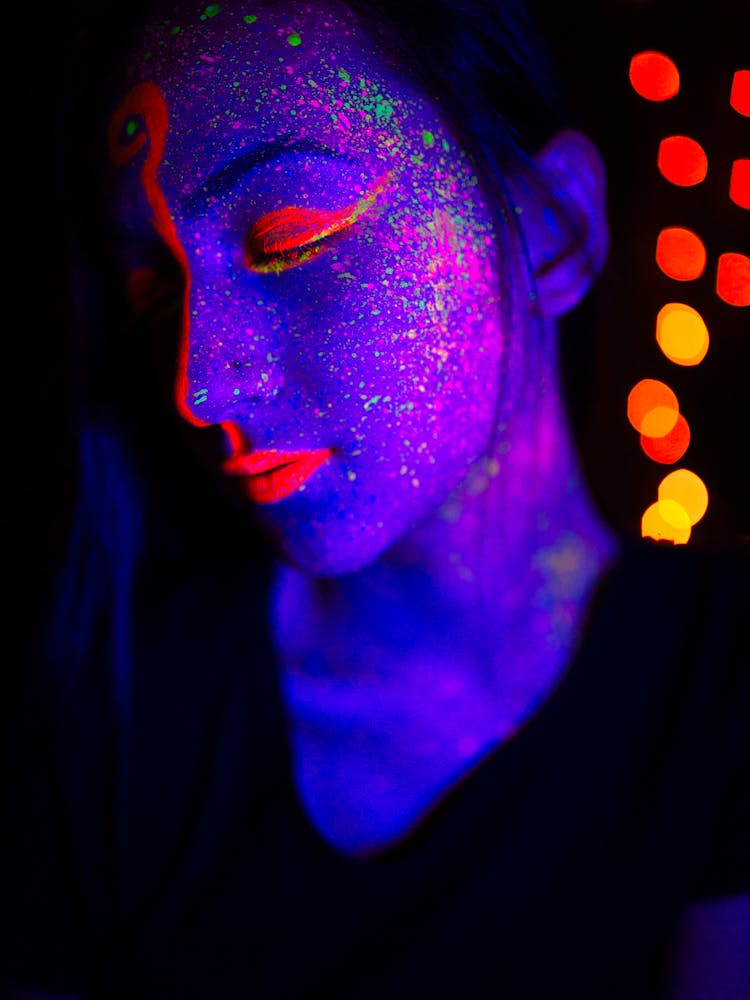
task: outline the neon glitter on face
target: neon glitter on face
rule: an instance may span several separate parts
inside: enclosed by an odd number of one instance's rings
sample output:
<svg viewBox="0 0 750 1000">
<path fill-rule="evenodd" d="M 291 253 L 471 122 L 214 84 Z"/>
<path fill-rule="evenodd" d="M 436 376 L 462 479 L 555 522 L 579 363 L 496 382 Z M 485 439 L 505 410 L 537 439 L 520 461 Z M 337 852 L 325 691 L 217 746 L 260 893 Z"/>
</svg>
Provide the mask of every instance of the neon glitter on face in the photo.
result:
<svg viewBox="0 0 750 1000">
<path fill-rule="evenodd" d="M 255 508 L 287 565 L 277 564 L 270 611 L 301 801 L 327 841 L 357 854 L 397 838 L 468 768 L 527 719 L 570 661 L 590 591 L 615 547 L 585 496 L 557 382 L 556 317 L 579 303 L 606 254 L 603 169 L 590 143 L 572 131 L 553 138 L 534 159 L 534 179 L 550 196 L 542 202 L 528 174 L 500 176 L 524 234 L 500 219 L 495 189 L 488 200 L 471 157 L 434 101 L 338 0 L 262 0 L 250 15 L 231 4 L 213 8 L 171 6 L 143 30 L 122 93 L 158 93 L 159 118 L 141 113 L 143 142 L 120 111 L 118 141 L 134 153 L 119 165 L 115 214 L 138 246 L 157 230 L 186 273 L 177 404 L 189 421 L 222 427 L 227 447 L 222 469 Z M 680 412 L 648 398 L 637 416 L 641 432 L 664 437 Z M 134 296 L 147 299 L 149 273 L 140 259 L 131 283 Z M 556 212 L 576 221 L 574 243 Z M 501 285 L 514 293 L 500 312 Z M 146 129 L 165 138 L 146 145 Z"/>
<path fill-rule="evenodd" d="M 226 430 L 231 474 L 254 452 L 329 457 L 297 485 L 265 496 L 262 515 L 288 561 L 321 576 L 364 566 L 446 499 L 489 445 L 503 348 L 499 319 L 498 261 L 491 216 L 472 163 L 434 104 L 391 63 L 340 4 L 254 4 L 252 21 L 231 5 L 202 20 L 199 8 L 181 7 L 179 20 L 152 21 L 132 62 L 129 94 L 112 124 L 122 146 L 118 200 L 122 219 L 144 191 L 156 226 L 187 275 L 180 365 L 176 388 L 179 412 L 197 425 L 220 424 Z M 128 115 L 141 115 L 149 141 L 145 167 L 139 135 L 122 136 Z M 160 155 L 151 108 L 163 103 L 164 147 Z M 132 95 L 151 95 L 145 112 Z M 247 495 L 259 503 L 259 483 Z"/>
</svg>

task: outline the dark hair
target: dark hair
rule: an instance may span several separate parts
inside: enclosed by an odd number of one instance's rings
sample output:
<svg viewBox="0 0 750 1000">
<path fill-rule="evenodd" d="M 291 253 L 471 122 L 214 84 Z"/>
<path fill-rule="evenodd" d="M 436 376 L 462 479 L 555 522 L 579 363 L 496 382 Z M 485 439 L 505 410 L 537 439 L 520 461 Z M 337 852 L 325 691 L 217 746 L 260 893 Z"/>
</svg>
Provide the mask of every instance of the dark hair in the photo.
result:
<svg viewBox="0 0 750 1000">
<path fill-rule="evenodd" d="M 78 443 L 76 496 L 68 546 L 63 554 L 46 641 L 47 665 L 61 688 L 71 693 L 85 664 L 109 664 L 113 702 L 120 721 L 120 770 L 127 774 L 127 735 L 130 717 L 130 667 L 134 585 L 146 591 L 148 582 L 138 577 L 140 554 L 144 547 L 188 569 L 180 537 L 191 523 L 191 561 L 221 571 L 250 558 L 262 574 L 270 566 L 269 548 L 243 517 L 227 508 L 219 518 L 209 513 L 217 502 L 207 472 L 194 463 L 172 407 L 170 387 L 154 373 L 170 371 L 169 357 L 176 358 L 176 333 L 155 343 L 122 320 L 128 312 L 106 232 L 105 123 L 113 108 L 107 89 L 95 85 L 123 55 L 148 10 L 125 4 L 127 10 L 83 20 L 83 63 L 88 76 L 77 81 L 72 92 L 80 106 L 68 108 L 67 179 L 79 178 L 71 204 L 77 219 L 71 261 L 76 297 L 72 317 L 76 333 L 76 379 L 81 396 L 75 416 Z M 526 252 L 507 182 L 508 175 L 538 183 L 531 156 L 565 121 L 546 48 L 524 5 L 516 0 L 347 0 L 354 15 L 404 63 L 452 121 L 475 162 L 497 212 L 497 234 L 506 259 L 524 261 Z M 533 363 L 517 345 L 511 345 L 507 364 Z M 512 280 L 502 306 L 510 316 L 516 307 Z M 163 353 L 157 366 L 147 356 L 155 350 Z M 103 40 L 122 40 L 117 51 Z M 136 390 L 138 407 L 130 402 Z"/>
</svg>

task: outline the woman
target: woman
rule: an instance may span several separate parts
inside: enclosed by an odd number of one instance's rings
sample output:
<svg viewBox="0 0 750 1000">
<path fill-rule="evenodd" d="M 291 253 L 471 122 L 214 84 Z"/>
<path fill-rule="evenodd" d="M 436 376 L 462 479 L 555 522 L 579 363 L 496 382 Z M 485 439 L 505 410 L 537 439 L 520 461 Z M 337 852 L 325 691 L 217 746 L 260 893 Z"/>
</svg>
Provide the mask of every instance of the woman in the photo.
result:
<svg viewBox="0 0 750 1000">
<path fill-rule="evenodd" d="M 543 98 L 551 84 L 534 60 L 531 28 L 512 4 L 410 5 L 262 0 L 247 11 L 241 4 L 162 7 L 138 33 L 108 123 L 115 224 L 134 311 L 147 327 L 161 303 L 159 254 L 177 264 L 180 328 L 174 366 L 175 402 L 195 441 L 207 437 L 224 448 L 220 464 L 237 503 L 272 542 L 275 559 L 266 612 L 262 576 L 243 550 L 225 549 L 220 572 L 190 572 L 191 541 L 179 537 L 168 584 L 137 576 L 132 610 L 135 527 L 96 503 L 106 565 L 108 626 L 97 647 L 92 625 L 70 632 L 71 607 L 84 621 L 80 584 L 64 586 L 49 657 L 78 667 L 51 714 L 64 735 L 56 750 L 73 842 L 76 930 L 63 956 L 50 947 L 40 961 L 14 938 L 9 984 L 109 997 L 298 996 L 644 997 L 689 996 L 676 933 L 682 915 L 718 926 L 692 899 L 741 893 L 739 767 L 747 748 L 740 709 L 739 565 L 709 556 L 640 548 L 610 529 L 584 486 L 561 394 L 557 321 L 586 297 L 606 258 L 605 179 L 598 152 L 580 132 L 554 131 Z M 712 909 L 739 938 L 706 982 L 742 994 L 742 898 Z M 82 468 L 112 468 L 119 438 L 91 419 Z M 123 513 L 139 505 L 121 486 L 139 477 L 123 466 L 110 493 Z M 116 693 L 115 734 L 101 668 L 107 649 Z M 79 757 L 116 751 L 112 771 Z M 634 629 L 631 612 L 640 599 L 644 618 Z"/>
</svg>

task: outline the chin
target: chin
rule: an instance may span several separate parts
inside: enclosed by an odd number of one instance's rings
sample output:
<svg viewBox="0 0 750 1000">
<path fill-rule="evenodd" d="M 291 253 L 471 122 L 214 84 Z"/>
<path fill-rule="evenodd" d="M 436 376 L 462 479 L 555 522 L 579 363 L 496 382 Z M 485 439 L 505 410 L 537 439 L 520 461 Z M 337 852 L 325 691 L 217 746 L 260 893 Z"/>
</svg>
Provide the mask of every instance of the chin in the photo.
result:
<svg viewBox="0 0 750 1000">
<path fill-rule="evenodd" d="M 382 529 L 375 533 L 363 526 L 357 537 L 342 532 L 340 528 L 330 527 L 319 535 L 307 535 L 303 538 L 293 538 L 276 533 L 274 540 L 278 556 L 283 562 L 304 575 L 318 577 L 336 577 L 358 572 L 373 564 L 390 545 L 391 541 Z"/>
</svg>

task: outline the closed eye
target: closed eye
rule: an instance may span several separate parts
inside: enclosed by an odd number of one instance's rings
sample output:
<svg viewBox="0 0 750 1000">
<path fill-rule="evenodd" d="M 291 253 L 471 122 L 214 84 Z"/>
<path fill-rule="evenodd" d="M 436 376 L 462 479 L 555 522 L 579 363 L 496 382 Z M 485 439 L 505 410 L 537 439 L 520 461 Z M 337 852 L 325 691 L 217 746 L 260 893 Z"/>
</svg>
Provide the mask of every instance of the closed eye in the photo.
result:
<svg viewBox="0 0 750 1000">
<path fill-rule="evenodd" d="M 323 249 L 323 241 L 328 237 L 347 228 L 353 220 L 325 211 L 290 206 L 263 216 L 248 232 L 245 242 L 245 257 L 248 268 L 257 273 L 277 273 L 299 265 L 318 255 Z"/>
<path fill-rule="evenodd" d="M 294 206 L 289 206 L 269 213 L 257 221 L 250 229 L 245 238 L 245 260 L 249 269 L 257 273 L 278 273 L 300 265 L 315 257 L 326 248 L 324 241 L 350 228 L 363 213 L 374 204 L 378 196 L 384 189 L 391 175 L 387 175 L 370 194 L 342 210 L 333 211 Z"/>
</svg>

